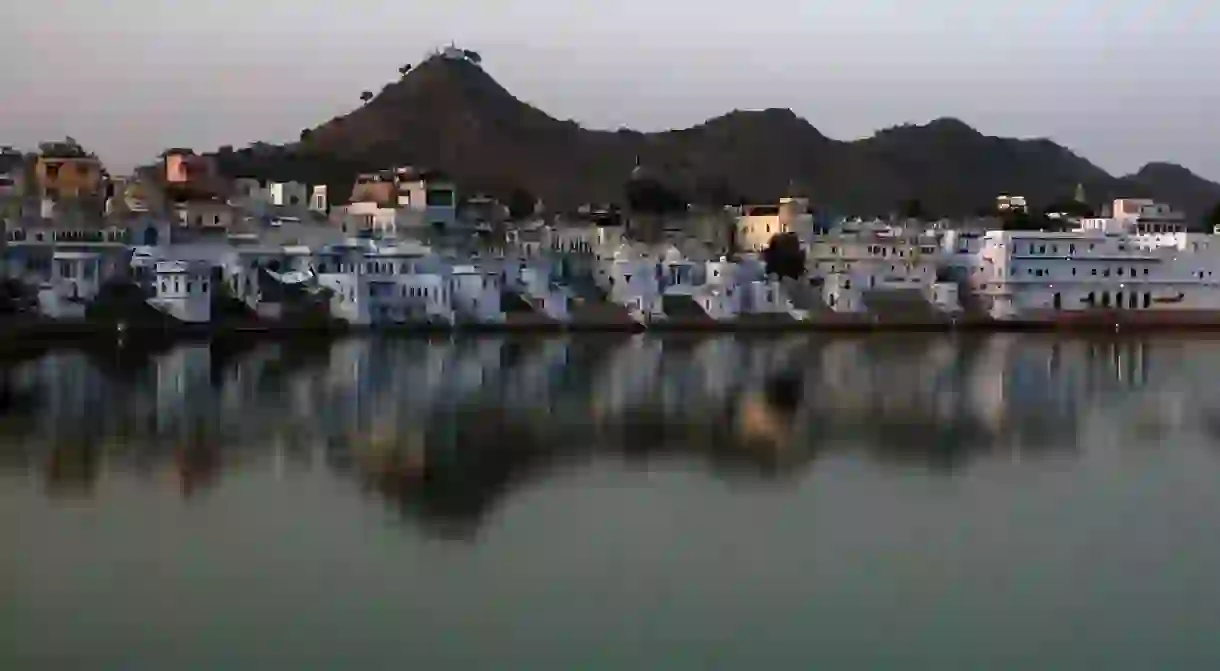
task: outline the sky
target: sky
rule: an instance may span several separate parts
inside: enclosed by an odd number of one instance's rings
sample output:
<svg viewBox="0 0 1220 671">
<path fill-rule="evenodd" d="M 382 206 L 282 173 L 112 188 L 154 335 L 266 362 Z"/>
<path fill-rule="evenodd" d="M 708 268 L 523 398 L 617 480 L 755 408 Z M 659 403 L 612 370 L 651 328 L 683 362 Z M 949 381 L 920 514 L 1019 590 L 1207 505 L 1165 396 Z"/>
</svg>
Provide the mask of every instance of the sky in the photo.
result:
<svg viewBox="0 0 1220 671">
<path fill-rule="evenodd" d="M 218 146 L 295 140 L 300 131 L 356 107 L 359 94 L 396 78 L 399 64 L 419 62 L 429 50 L 452 42 L 482 54 L 484 68 L 512 93 L 561 119 L 574 119 L 586 127 L 652 130 L 690 126 L 733 109 L 790 108 L 831 138 L 851 140 L 889 126 L 951 115 L 989 135 L 1052 138 L 1115 174 L 1132 172 L 1148 161 L 1172 161 L 1220 181 L 1220 86 L 1220 3 L 1204 0 L 1024 0 L 1020 2 L 969 0 L 753 0 L 743 3 L 700 3 L 689 0 L 620 0 L 603 4 L 551 0 L 339 1 L 296 0 L 6 0 L 0 40 L 0 143 L 33 149 L 38 141 L 73 136 L 116 171 L 125 171 L 173 145 L 211 151 Z"/>
</svg>

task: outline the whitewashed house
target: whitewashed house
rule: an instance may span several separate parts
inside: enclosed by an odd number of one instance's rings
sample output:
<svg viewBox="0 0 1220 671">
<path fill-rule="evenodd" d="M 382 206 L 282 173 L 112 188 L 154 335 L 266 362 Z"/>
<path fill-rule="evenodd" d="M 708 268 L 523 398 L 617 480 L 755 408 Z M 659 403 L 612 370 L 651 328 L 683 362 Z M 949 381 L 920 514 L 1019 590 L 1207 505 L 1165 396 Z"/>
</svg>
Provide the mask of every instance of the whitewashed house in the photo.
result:
<svg viewBox="0 0 1220 671">
<path fill-rule="evenodd" d="M 397 208 L 388 206 L 372 201 L 361 201 L 351 203 L 345 206 L 335 208 L 331 215 L 338 218 L 343 232 L 349 235 L 370 234 L 377 237 L 386 236 L 394 236 L 398 234 L 398 227 L 399 212 Z"/>
<path fill-rule="evenodd" d="M 524 298 L 536 309 L 555 321 L 566 322 L 570 320 L 569 307 L 569 296 L 551 282 L 549 264 L 522 262 L 516 265 L 504 264 L 505 289 L 519 293 Z"/>
<path fill-rule="evenodd" d="M 456 319 L 481 323 L 502 323 L 506 316 L 501 306 L 502 286 L 500 273 L 482 270 L 472 265 L 459 265 L 452 268 L 449 278 L 451 302 Z"/>
<path fill-rule="evenodd" d="M 154 296 L 148 299 L 149 304 L 168 315 L 186 323 L 205 323 L 211 320 L 212 266 L 204 262 L 194 261 L 159 261 L 155 267 Z"/>
<path fill-rule="evenodd" d="M 57 319 L 83 318 L 88 304 L 99 294 L 106 260 L 102 252 L 90 251 L 67 251 L 55 250 L 52 257 L 50 278 L 38 291 L 39 310 L 45 315 Z"/>
<path fill-rule="evenodd" d="M 327 214 L 330 208 L 327 185 L 314 185 L 311 190 L 309 204 L 309 210 L 319 214 Z"/>
</svg>

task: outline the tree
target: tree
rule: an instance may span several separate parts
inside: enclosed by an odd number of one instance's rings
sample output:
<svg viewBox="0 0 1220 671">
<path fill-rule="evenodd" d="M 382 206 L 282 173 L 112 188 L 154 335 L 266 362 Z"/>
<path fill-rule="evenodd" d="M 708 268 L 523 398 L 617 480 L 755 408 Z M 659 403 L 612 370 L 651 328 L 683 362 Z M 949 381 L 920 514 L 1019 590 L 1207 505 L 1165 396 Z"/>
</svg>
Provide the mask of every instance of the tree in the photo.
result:
<svg viewBox="0 0 1220 671">
<path fill-rule="evenodd" d="M 312 132 L 310 129 L 306 128 L 301 130 L 299 136 L 300 141 L 304 142 L 309 138 Z"/>
<path fill-rule="evenodd" d="M 924 220 L 929 218 L 920 198 L 911 198 L 904 201 L 901 205 L 899 211 L 900 216 L 906 219 Z"/>
<path fill-rule="evenodd" d="M 1211 210 L 1208 215 L 1206 220 L 1206 224 L 1210 232 L 1213 231 L 1218 227 L 1220 227 L 1220 203 L 1217 203 Z"/>
<path fill-rule="evenodd" d="M 732 189 L 727 179 L 723 177 L 701 177 L 696 179 L 694 193 L 696 201 L 702 204 L 718 207 L 729 205 L 739 205 L 744 202 L 742 197 Z"/>
<path fill-rule="evenodd" d="M 374 94 L 370 91 L 366 90 L 360 94 L 360 101 L 367 103 L 372 99 Z"/>
<path fill-rule="evenodd" d="M 472 50 L 463 50 L 463 53 L 467 60 L 475 64 L 481 64 L 481 58 L 480 54 Z"/>
<path fill-rule="evenodd" d="M 687 201 L 682 195 L 666 186 L 658 180 L 651 178 L 631 179 L 625 187 L 627 204 L 632 212 L 644 214 L 654 214 L 659 215 L 687 211 Z"/>
<path fill-rule="evenodd" d="M 517 187 L 512 190 L 509 197 L 507 205 L 511 219 L 518 220 L 528 218 L 534 214 L 537 199 L 533 194 L 523 187 Z"/>
<path fill-rule="evenodd" d="M 788 278 L 798 279 L 804 275 L 805 270 L 806 255 L 799 238 L 794 232 L 774 234 L 761 254 L 766 266 L 766 273 Z"/>
<path fill-rule="evenodd" d="M 1085 218 L 1094 216 L 1093 210 L 1087 203 L 1081 202 L 1073 198 L 1061 198 L 1050 204 L 1044 210 L 1049 213 L 1060 213 L 1072 216 Z"/>
<path fill-rule="evenodd" d="M 400 75 L 405 77 L 412 69 L 412 64 L 404 64 L 397 69 Z"/>
</svg>

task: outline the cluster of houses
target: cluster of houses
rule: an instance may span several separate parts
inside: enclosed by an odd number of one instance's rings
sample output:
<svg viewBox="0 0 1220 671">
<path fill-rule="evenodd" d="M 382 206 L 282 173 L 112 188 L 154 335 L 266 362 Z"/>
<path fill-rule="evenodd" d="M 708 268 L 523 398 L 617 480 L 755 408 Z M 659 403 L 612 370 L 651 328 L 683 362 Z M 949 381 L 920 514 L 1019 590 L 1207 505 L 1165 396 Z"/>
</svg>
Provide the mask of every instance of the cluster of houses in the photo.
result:
<svg viewBox="0 0 1220 671">
<path fill-rule="evenodd" d="M 358 176 L 350 193 L 334 204 L 326 186 L 222 176 L 213 157 L 182 149 L 166 150 L 159 163 L 125 179 L 110 177 L 97 158 L 70 141 L 44 144 L 36 157 L 9 150 L 0 151 L 0 194 L 5 222 L 3 275 L 36 295 L 37 311 L 56 319 L 82 319 L 103 292 L 117 285 L 138 286 L 144 304 L 173 320 L 190 323 L 213 322 L 220 299 L 240 306 L 250 319 L 282 322 L 309 311 L 358 326 L 542 323 L 560 325 L 789 324 L 895 321 L 1134 319 L 1220 321 L 1220 268 L 1214 234 L 1188 232 L 1183 215 L 1150 200 L 1120 199 L 1104 208 L 1103 216 L 1075 220 L 1075 231 L 1003 231 L 985 222 L 817 221 L 804 197 L 782 198 L 779 203 L 699 212 L 660 221 L 625 218 L 589 207 L 571 216 L 509 221 L 506 209 L 490 197 L 459 198 L 457 186 L 441 173 L 404 166 Z M 804 252 L 804 272 L 781 277 L 768 269 L 765 251 L 777 234 L 793 234 Z M 1024 198 L 1006 195 L 997 199 L 997 209 L 1024 208 Z"/>
</svg>

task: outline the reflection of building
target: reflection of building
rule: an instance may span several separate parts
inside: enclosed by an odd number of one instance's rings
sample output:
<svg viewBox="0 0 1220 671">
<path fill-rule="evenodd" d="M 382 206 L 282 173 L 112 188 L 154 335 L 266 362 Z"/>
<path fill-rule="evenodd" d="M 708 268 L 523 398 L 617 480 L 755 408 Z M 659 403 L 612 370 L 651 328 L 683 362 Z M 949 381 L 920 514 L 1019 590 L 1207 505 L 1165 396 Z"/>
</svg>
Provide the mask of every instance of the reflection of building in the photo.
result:
<svg viewBox="0 0 1220 671">
<path fill-rule="evenodd" d="M 157 420 L 161 428 L 168 428 L 171 424 L 188 417 L 198 416 L 214 404 L 214 391 L 211 386 L 211 358 L 209 345 L 203 344 L 181 346 L 155 360 L 155 377 Z"/>
<path fill-rule="evenodd" d="M 7 377 L 12 396 L 38 399 L 7 412 L 34 417 L 34 422 L 5 422 L 34 435 L 10 441 L 34 457 L 11 462 L 33 464 L 59 481 L 86 482 L 136 456 L 181 475 L 187 493 L 221 466 L 276 459 L 285 442 L 325 444 L 327 461 L 352 467 L 420 518 L 475 520 L 516 488 L 527 486 L 558 463 L 580 462 L 593 456 L 673 457 L 712 468 L 752 471 L 769 476 L 798 472 L 816 454 L 841 449 L 928 467 L 948 465 L 1014 448 L 1069 448 L 1105 430 L 1120 434 L 1138 420 L 1164 430 L 1206 428 L 1212 361 L 1189 343 L 1091 340 L 1007 335 L 983 338 L 849 337 L 822 340 L 701 337 L 349 340 L 319 345 L 304 343 L 267 344 L 237 353 L 198 343 L 150 356 L 134 347 L 91 355 L 53 354 L 17 367 Z"/>
</svg>

